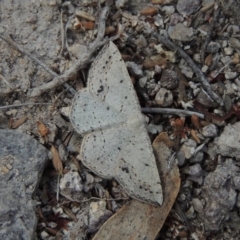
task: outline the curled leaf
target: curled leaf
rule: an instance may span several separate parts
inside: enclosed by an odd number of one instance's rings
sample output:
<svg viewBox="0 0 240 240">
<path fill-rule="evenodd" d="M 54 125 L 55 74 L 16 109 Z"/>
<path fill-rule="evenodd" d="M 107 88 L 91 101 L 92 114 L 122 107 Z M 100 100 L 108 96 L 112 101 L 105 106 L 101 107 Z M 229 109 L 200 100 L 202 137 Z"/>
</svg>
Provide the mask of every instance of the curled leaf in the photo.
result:
<svg viewBox="0 0 240 240">
<path fill-rule="evenodd" d="M 18 119 L 14 119 L 12 118 L 10 119 L 8 124 L 9 128 L 14 129 L 18 128 L 18 127 L 24 123 L 28 118 L 27 116 L 22 116 Z"/>
<path fill-rule="evenodd" d="M 38 120 L 40 121 L 37 121 L 38 129 L 40 136 L 43 137 L 47 136 L 49 132 L 49 129 L 44 125 L 42 121 Z"/>
<path fill-rule="evenodd" d="M 53 161 L 52 159 L 53 165 L 54 167 L 57 172 L 61 175 L 63 174 L 63 169 L 62 160 L 61 160 L 58 152 L 56 148 L 52 145 L 51 147 L 51 151 L 53 155 Z"/>
</svg>

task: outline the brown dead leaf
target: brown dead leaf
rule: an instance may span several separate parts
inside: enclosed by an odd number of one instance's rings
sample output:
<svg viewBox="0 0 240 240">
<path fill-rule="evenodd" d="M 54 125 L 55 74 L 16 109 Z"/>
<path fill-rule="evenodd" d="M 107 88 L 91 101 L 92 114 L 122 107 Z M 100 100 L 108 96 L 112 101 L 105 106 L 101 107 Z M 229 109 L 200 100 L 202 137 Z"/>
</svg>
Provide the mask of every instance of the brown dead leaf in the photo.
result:
<svg viewBox="0 0 240 240">
<path fill-rule="evenodd" d="M 211 54 L 209 54 L 205 59 L 204 63 L 205 61 L 205 65 L 210 66 L 212 63 L 213 55 Z"/>
<path fill-rule="evenodd" d="M 153 145 L 157 161 L 161 170 L 161 178 L 163 190 L 164 201 L 162 206 L 158 207 L 145 203 L 136 200 L 132 200 L 129 204 L 124 206 L 113 216 L 107 220 L 94 237 L 93 240 L 103 239 L 106 240 L 114 239 L 116 240 L 129 239 L 133 240 L 142 239 L 154 240 L 159 232 L 174 203 L 180 187 L 180 182 L 179 171 L 177 165 L 174 165 L 170 171 L 168 168 L 168 163 L 166 160 L 170 155 L 171 153 L 169 149 L 163 142 L 161 139 L 163 137 L 157 137 L 154 142 Z"/>
<path fill-rule="evenodd" d="M 58 232 L 58 231 L 48 227 L 45 227 L 46 232 L 50 233 L 51 235 L 56 236 L 56 235 Z"/>
<path fill-rule="evenodd" d="M 80 18 L 83 18 L 90 21 L 95 21 L 95 17 L 84 11 L 80 10 L 76 10 L 75 13 L 76 16 Z"/>
<path fill-rule="evenodd" d="M 141 10 L 140 14 L 143 15 L 148 15 L 153 16 L 157 14 L 158 13 L 158 9 L 154 7 L 148 6 L 150 7 L 147 7 Z"/>
<path fill-rule="evenodd" d="M 62 206 L 63 211 L 67 214 L 69 218 L 75 222 L 79 221 L 78 220 L 75 215 L 72 211 L 72 210 L 66 207 Z"/>
<path fill-rule="evenodd" d="M 53 165 L 54 167 L 57 172 L 61 175 L 63 174 L 63 168 L 62 161 L 59 156 L 59 154 L 56 148 L 52 145 L 51 147 L 51 151 L 53 156 L 53 161 L 52 159 Z"/>
<path fill-rule="evenodd" d="M 27 116 L 21 116 L 20 118 L 16 119 L 10 118 L 8 125 L 9 128 L 11 129 L 15 129 L 17 128 L 25 122 L 28 118 Z"/>
<path fill-rule="evenodd" d="M 196 129 L 200 129 L 201 127 L 200 121 L 198 116 L 197 116 L 193 114 L 191 117 L 191 121 L 193 125 Z"/>
<path fill-rule="evenodd" d="M 190 133 L 193 139 L 193 140 L 199 144 L 201 143 L 201 141 L 197 135 L 197 131 L 192 129 L 191 129 Z"/>
<path fill-rule="evenodd" d="M 39 120 L 38 122 L 37 120 L 38 129 L 40 136 L 43 137 L 47 136 L 49 132 L 49 129 L 45 126 L 43 122 Z"/>
<path fill-rule="evenodd" d="M 93 30 L 95 25 L 95 24 L 94 22 L 86 21 L 80 21 L 77 19 L 75 19 L 75 22 L 73 27 L 75 28 L 73 29 L 78 29 L 89 30 Z"/>
<path fill-rule="evenodd" d="M 148 69 L 151 68 L 155 67 L 157 65 L 161 66 L 167 63 L 166 62 L 166 61 L 162 59 L 158 59 L 154 60 L 147 58 L 149 59 L 145 59 L 143 63 L 144 68 Z"/>
<path fill-rule="evenodd" d="M 105 31 L 105 35 L 109 35 L 115 33 L 116 31 L 115 27 L 113 26 L 109 26 L 107 27 L 106 27 Z"/>
</svg>

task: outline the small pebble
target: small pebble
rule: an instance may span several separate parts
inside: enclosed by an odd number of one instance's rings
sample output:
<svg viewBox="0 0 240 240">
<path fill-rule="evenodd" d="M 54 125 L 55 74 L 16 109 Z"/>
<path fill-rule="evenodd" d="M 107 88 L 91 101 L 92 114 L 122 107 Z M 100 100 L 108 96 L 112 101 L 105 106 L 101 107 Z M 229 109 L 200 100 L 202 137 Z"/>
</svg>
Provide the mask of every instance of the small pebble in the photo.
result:
<svg viewBox="0 0 240 240">
<path fill-rule="evenodd" d="M 218 131 L 217 126 L 211 123 L 209 125 L 205 126 L 202 130 L 202 135 L 206 137 L 216 137 L 218 135 Z"/>
</svg>

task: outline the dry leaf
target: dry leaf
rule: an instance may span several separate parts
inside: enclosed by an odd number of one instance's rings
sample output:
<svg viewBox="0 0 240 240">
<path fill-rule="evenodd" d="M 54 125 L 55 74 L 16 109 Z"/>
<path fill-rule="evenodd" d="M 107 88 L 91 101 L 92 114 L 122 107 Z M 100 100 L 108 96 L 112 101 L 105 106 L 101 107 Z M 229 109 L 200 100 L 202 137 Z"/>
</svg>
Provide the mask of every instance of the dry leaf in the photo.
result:
<svg viewBox="0 0 240 240">
<path fill-rule="evenodd" d="M 52 145 L 51 147 L 51 151 L 53 156 L 53 161 L 52 159 L 53 165 L 54 167 L 57 172 L 61 175 L 63 174 L 63 168 L 62 161 L 59 156 L 59 154 L 56 148 Z"/>
<path fill-rule="evenodd" d="M 78 220 L 75 215 L 72 211 L 72 210 L 66 207 L 62 206 L 63 211 L 67 214 L 69 218 L 75 222 L 79 221 Z"/>
<path fill-rule="evenodd" d="M 197 131 L 192 129 L 190 132 L 191 135 L 194 141 L 198 143 L 198 144 L 202 142 L 201 141 L 197 135 Z"/>
<path fill-rule="evenodd" d="M 51 235 L 56 236 L 56 235 L 58 232 L 58 231 L 48 227 L 45 227 L 46 232 L 50 233 Z"/>
<path fill-rule="evenodd" d="M 48 128 L 44 125 L 42 121 L 38 120 L 40 121 L 37 121 L 38 129 L 40 136 L 43 137 L 47 136 L 49 132 Z"/>
<path fill-rule="evenodd" d="M 210 66 L 212 63 L 213 56 L 214 55 L 210 54 L 205 58 L 205 65 Z"/>
<path fill-rule="evenodd" d="M 107 27 L 106 27 L 105 31 L 105 35 L 107 35 L 112 34 L 116 32 L 116 30 L 114 26 L 109 26 Z"/>
<path fill-rule="evenodd" d="M 154 7 L 148 7 L 144 8 L 143 10 L 141 10 L 140 14 L 143 15 L 148 15 L 153 16 L 157 14 L 158 13 L 158 9 Z"/>
<path fill-rule="evenodd" d="M 174 142 L 170 139 L 167 133 L 168 132 L 162 132 L 158 135 L 158 139 L 159 143 L 161 140 L 167 147 L 172 148 L 174 146 Z"/>
<path fill-rule="evenodd" d="M 170 171 L 168 168 L 168 163 L 165 159 L 170 156 L 171 152 L 162 141 L 160 136 L 155 139 L 153 146 L 156 156 L 156 158 L 159 163 L 161 171 L 161 178 L 163 190 L 164 201 L 162 207 L 156 207 L 152 205 L 135 200 L 131 200 L 130 204 L 124 206 L 113 216 L 107 220 L 94 237 L 93 240 L 103 239 L 105 240 L 109 240 L 113 239 L 118 240 L 127 239 L 136 240 L 143 239 L 154 240 L 159 232 L 174 203 L 180 187 L 180 180 L 179 171 L 177 165 L 174 165 Z"/>
<path fill-rule="evenodd" d="M 196 129 L 200 129 L 201 127 L 200 121 L 198 116 L 197 116 L 193 114 L 191 117 L 191 121 L 193 125 Z"/>
<path fill-rule="evenodd" d="M 144 68 L 148 69 L 151 68 L 155 67 L 157 65 L 161 66 L 167 63 L 166 62 L 166 61 L 162 59 L 154 60 L 147 58 L 149 59 L 145 59 L 143 63 Z"/>
<path fill-rule="evenodd" d="M 73 29 L 78 29 L 89 30 L 93 30 L 95 25 L 95 24 L 94 22 L 86 21 L 80 21 L 77 19 L 75 19 L 75 22 L 73 27 L 75 28 Z"/>
<path fill-rule="evenodd" d="M 76 16 L 80 18 L 83 18 L 90 21 L 95 21 L 95 17 L 86 12 L 80 10 L 76 10 L 75 13 Z"/>
<path fill-rule="evenodd" d="M 28 118 L 27 116 L 21 116 L 20 118 L 16 120 L 17 119 L 10 118 L 8 125 L 9 128 L 11 129 L 15 129 L 17 128 L 25 122 Z"/>
</svg>

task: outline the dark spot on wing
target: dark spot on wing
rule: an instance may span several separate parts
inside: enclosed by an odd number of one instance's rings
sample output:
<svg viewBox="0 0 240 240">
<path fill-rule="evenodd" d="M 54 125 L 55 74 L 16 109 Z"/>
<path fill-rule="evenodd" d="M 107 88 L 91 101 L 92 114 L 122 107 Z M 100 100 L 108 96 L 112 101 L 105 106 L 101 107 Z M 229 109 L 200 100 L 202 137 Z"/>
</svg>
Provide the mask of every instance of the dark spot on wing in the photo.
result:
<svg viewBox="0 0 240 240">
<path fill-rule="evenodd" d="M 129 173 L 129 171 L 128 167 L 123 167 L 121 168 L 122 170 L 123 171 L 127 173 Z"/>
<path fill-rule="evenodd" d="M 97 91 L 99 93 L 103 91 L 104 90 L 104 86 L 101 85 Z"/>
</svg>

